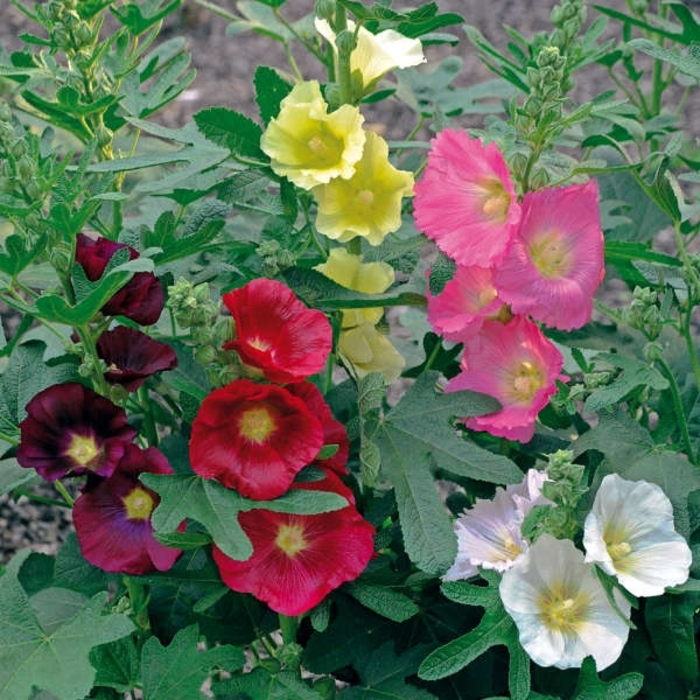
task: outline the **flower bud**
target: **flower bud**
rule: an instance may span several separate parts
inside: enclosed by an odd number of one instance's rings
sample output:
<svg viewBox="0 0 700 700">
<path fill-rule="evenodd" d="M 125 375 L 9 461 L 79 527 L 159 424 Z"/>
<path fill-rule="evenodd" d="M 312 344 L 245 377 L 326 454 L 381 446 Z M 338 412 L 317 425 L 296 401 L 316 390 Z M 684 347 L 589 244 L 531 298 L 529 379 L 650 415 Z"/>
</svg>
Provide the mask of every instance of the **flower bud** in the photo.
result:
<svg viewBox="0 0 700 700">
<path fill-rule="evenodd" d="M 10 122 L 12 118 L 12 112 L 8 104 L 5 100 L 0 100 L 0 121 L 5 122 Z"/>
<path fill-rule="evenodd" d="M 95 130 L 95 136 L 98 146 L 102 148 L 108 145 L 112 142 L 114 135 L 112 131 L 103 124 L 99 124 Z"/>
<path fill-rule="evenodd" d="M 356 37 L 354 33 L 348 30 L 344 30 L 336 35 L 336 45 L 339 52 L 348 54 L 352 52 L 356 46 Z"/>
<path fill-rule="evenodd" d="M 336 8 L 336 4 L 335 0 L 316 0 L 315 7 L 315 15 L 320 19 L 324 19 L 330 22 L 332 22 L 335 16 Z"/>
</svg>

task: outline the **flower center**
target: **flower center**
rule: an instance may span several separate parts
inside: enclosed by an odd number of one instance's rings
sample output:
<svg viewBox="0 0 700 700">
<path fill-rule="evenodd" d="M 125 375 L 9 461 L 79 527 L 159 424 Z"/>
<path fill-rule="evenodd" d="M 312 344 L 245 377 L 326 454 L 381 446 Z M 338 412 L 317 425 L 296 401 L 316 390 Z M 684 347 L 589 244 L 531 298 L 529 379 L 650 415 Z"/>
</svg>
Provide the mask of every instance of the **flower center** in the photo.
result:
<svg viewBox="0 0 700 700">
<path fill-rule="evenodd" d="M 533 264 L 544 277 L 549 279 L 563 277 L 567 275 L 571 267 L 570 247 L 558 233 L 553 231 L 540 236 L 531 242 L 529 246 L 529 254 Z"/>
<path fill-rule="evenodd" d="M 629 543 L 625 541 L 621 542 L 608 544 L 607 543 L 606 548 L 613 562 L 617 562 L 619 560 L 623 558 L 630 553 L 632 549 Z"/>
<path fill-rule="evenodd" d="M 370 207 L 374 200 L 374 193 L 371 191 L 366 189 L 359 192 L 356 197 L 356 200 L 359 206 L 366 208 Z"/>
<path fill-rule="evenodd" d="M 494 177 L 490 177 L 477 182 L 478 186 L 481 191 L 480 196 L 483 213 L 487 219 L 500 224 L 506 221 L 511 198 L 500 179 Z"/>
<path fill-rule="evenodd" d="M 299 525 L 288 525 L 281 525 L 275 540 L 275 545 L 289 557 L 293 557 L 301 551 L 305 549 L 307 545 L 304 535 L 303 528 Z"/>
<path fill-rule="evenodd" d="M 271 348 L 271 344 L 267 341 L 258 337 L 254 337 L 247 340 L 247 344 L 256 349 L 262 351 L 266 351 Z"/>
<path fill-rule="evenodd" d="M 543 622 L 548 629 L 559 632 L 570 633 L 576 632 L 577 629 L 584 620 L 588 604 L 587 596 L 581 593 L 572 596 L 569 591 L 563 591 L 555 592 L 549 591 L 542 596 L 539 602 L 540 616 Z"/>
<path fill-rule="evenodd" d="M 258 444 L 263 444 L 276 429 L 275 420 L 266 407 L 253 408 L 243 412 L 239 420 L 239 429 L 242 436 L 249 441 Z"/>
<path fill-rule="evenodd" d="M 102 455 L 102 451 L 92 436 L 81 436 L 73 433 L 70 444 L 66 450 L 65 455 L 72 459 L 76 466 L 80 468 L 92 470 L 98 466 L 100 459 Z"/>
<path fill-rule="evenodd" d="M 128 520 L 148 520 L 152 512 L 154 505 L 154 499 L 147 491 L 139 487 L 135 487 L 128 495 L 122 499 L 125 506 Z"/>
<path fill-rule="evenodd" d="M 332 134 L 322 128 L 321 133 L 315 133 L 306 143 L 310 154 L 315 160 L 317 165 L 333 165 L 338 162 L 343 151 L 343 142 Z"/>
<path fill-rule="evenodd" d="M 530 404 L 536 393 L 544 384 L 542 373 L 539 367 L 529 361 L 522 361 L 517 367 L 512 380 L 512 392 L 514 403 Z"/>
</svg>

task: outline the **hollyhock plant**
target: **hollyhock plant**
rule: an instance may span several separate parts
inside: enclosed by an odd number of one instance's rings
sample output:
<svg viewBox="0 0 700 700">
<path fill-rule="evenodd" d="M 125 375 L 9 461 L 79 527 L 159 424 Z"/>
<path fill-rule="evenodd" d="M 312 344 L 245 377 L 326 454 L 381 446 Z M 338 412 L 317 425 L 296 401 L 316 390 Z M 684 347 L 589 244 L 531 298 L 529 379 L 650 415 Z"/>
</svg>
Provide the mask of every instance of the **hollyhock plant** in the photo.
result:
<svg viewBox="0 0 700 700">
<path fill-rule="evenodd" d="M 366 135 L 362 127 L 364 119 L 358 108 L 347 104 L 328 114 L 328 105 L 322 96 L 318 80 L 299 82 L 282 101 L 278 116 L 271 120 L 260 141 L 261 148 L 271 159 L 271 166 L 275 173 L 288 178 L 291 182 L 304 189 L 311 189 L 318 184 L 327 184 L 333 178 L 350 178 L 355 172 L 355 166 L 362 156 Z"/>
<path fill-rule="evenodd" d="M 427 310 L 428 320 L 436 332 L 449 341 L 461 342 L 478 334 L 485 320 L 496 317 L 504 306 L 493 283 L 492 269 L 473 266 L 457 266 L 454 276 L 448 281 L 440 294 L 436 295 L 427 294 Z"/>
<path fill-rule="evenodd" d="M 107 315 L 121 315 L 143 325 L 151 325 L 159 319 L 164 305 L 165 296 L 163 288 L 156 276 L 149 272 L 137 272 L 126 285 L 115 294 L 102 308 L 102 312 Z M 113 255 L 119 250 L 126 248 L 129 252 L 129 260 L 139 257 L 138 251 L 129 246 L 101 237 L 93 238 L 83 234 L 78 234 L 76 244 L 76 261 L 83 269 L 88 280 L 93 281 L 100 279 Z"/>
<path fill-rule="evenodd" d="M 203 478 L 212 478 L 250 498 L 266 500 L 279 497 L 289 488 L 296 475 L 302 468 L 315 460 L 324 443 L 324 429 L 319 419 L 303 400 L 280 386 L 259 384 L 247 379 L 238 379 L 223 387 L 212 391 L 203 401 L 193 423 L 189 451 L 192 469 Z"/>
<path fill-rule="evenodd" d="M 335 178 L 327 184 L 319 185 L 312 190 L 318 204 L 316 223 L 317 229 L 331 239 L 346 243 L 356 236 L 364 237 L 372 246 L 381 245 L 387 234 L 400 228 L 402 199 L 412 194 L 414 182 L 412 173 L 396 169 L 388 160 L 388 144 L 377 134 L 368 131 L 361 160 L 356 163 L 354 176 L 346 178 Z"/>
<path fill-rule="evenodd" d="M 666 588 L 682 584 L 688 579 L 692 558 L 692 553 L 685 539 L 675 531 L 672 504 L 659 486 L 645 481 L 629 481 L 616 474 L 609 474 L 604 477 L 598 489 L 592 508 L 585 521 L 583 542 L 586 550 L 586 561 L 597 564 L 607 573 L 616 577 L 622 586 L 635 596 L 645 597 L 662 595 Z"/>
<path fill-rule="evenodd" d="M 585 184 L 527 192 L 522 203 L 522 217 L 518 231 L 504 258 L 495 269 L 494 279 L 500 295 L 516 314 L 529 314 L 534 319 L 563 330 L 571 330 L 583 326 L 590 320 L 594 295 L 604 275 L 603 241 L 598 200 L 598 186 L 594 179 Z"/>
<path fill-rule="evenodd" d="M 405 365 L 405 359 L 396 349 L 388 338 L 377 329 L 373 323 L 365 322 L 341 332 L 338 341 L 338 351 L 341 358 L 347 364 L 351 366 L 354 373 L 359 379 L 374 371 L 382 372 L 386 383 L 391 383 L 399 377 Z"/>
<path fill-rule="evenodd" d="M 350 56 L 350 68 L 352 72 L 358 71 L 362 77 L 363 87 L 367 90 L 383 76 L 392 70 L 410 67 L 426 62 L 420 40 L 407 37 L 393 30 L 384 30 L 375 35 L 362 26 L 356 29 L 355 22 L 347 21 L 348 31 L 355 32 L 356 44 Z M 314 23 L 317 31 L 335 48 L 335 33 L 327 20 L 316 18 Z"/>
<path fill-rule="evenodd" d="M 563 362 L 562 355 L 552 343 L 546 339 L 535 323 L 523 316 L 516 316 L 505 324 L 497 321 L 488 321 L 484 323 L 479 336 L 466 343 L 461 364 L 462 372 L 447 383 L 446 391 L 471 390 L 487 394 L 497 399 L 503 406 L 501 410 L 489 414 L 467 418 L 464 422 L 471 429 L 489 432 L 494 435 L 526 443 L 533 437 L 536 417 L 556 391 L 555 379 L 567 379 L 561 373 Z"/>
<path fill-rule="evenodd" d="M 34 468 L 45 480 L 54 481 L 59 478 L 92 474 L 107 477 L 112 474 L 137 432 L 127 421 L 127 416 L 124 410 L 80 383 L 71 382 L 52 386 L 35 395 L 26 406 L 27 415 L 20 424 L 20 443 L 17 450 L 17 462 L 25 468 Z"/>
<path fill-rule="evenodd" d="M 337 445 L 337 451 L 330 457 L 323 459 L 316 458 L 312 464 L 332 471 L 341 476 L 348 473 L 347 464 L 349 452 L 349 442 L 345 426 L 334 418 L 330 408 L 321 393 L 316 386 L 307 381 L 287 385 L 285 389 L 293 395 L 302 399 L 314 415 L 320 420 L 323 430 L 323 445 Z"/>
<path fill-rule="evenodd" d="M 499 486 L 493 499 L 477 499 L 475 505 L 456 519 L 453 525 L 457 537 L 458 551 L 454 564 L 442 578 L 446 581 L 466 579 L 478 573 L 478 566 L 502 572 L 508 570 L 529 547 L 521 532 L 521 527 L 526 516 L 535 506 L 551 503 L 541 495 L 541 486 L 547 479 L 546 472 L 530 469 L 522 483 L 517 485 L 510 485 L 504 489 Z"/>
<path fill-rule="evenodd" d="M 351 493 L 333 473 L 327 473 L 322 480 L 292 484 L 293 489 L 317 490 L 337 493 L 348 499 L 348 506 L 335 511 L 311 515 L 300 515 L 280 513 L 259 509 L 242 512 L 238 515 L 240 524 L 252 543 L 253 553 L 247 561 L 232 560 L 214 545 L 213 555 L 224 583 L 235 591 L 251 594 L 265 602 L 276 612 L 289 616 L 303 614 L 321 602 L 330 592 L 346 582 L 354 580 L 363 572 L 372 556 L 374 547 L 374 527 L 357 512 Z"/>
<path fill-rule="evenodd" d="M 233 317 L 235 325 L 235 338 L 223 345 L 224 349 L 235 351 L 244 363 L 260 370 L 269 381 L 281 383 L 300 381 L 322 370 L 332 346 L 332 328 L 326 316 L 320 311 L 306 307 L 285 284 L 274 280 L 258 278 L 241 287 L 223 295 L 223 301 Z"/>
<path fill-rule="evenodd" d="M 108 572 L 139 575 L 155 571 L 168 571 L 182 552 L 178 549 L 167 547 L 154 538 L 151 522 L 152 512 L 160 501 L 158 494 L 144 486 L 138 479 L 142 473 L 171 474 L 172 469 L 164 455 L 155 448 L 142 449 L 132 443 L 127 449 L 115 472 L 109 478 L 89 481 L 85 490 L 74 503 L 73 520 L 79 545 L 83 555 L 88 562 Z M 184 529 L 184 521 L 178 529 Z"/>
<path fill-rule="evenodd" d="M 159 372 L 170 370 L 177 366 L 177 358 L 175 352 L 168 344 L 154 340 L 141 331 L 123 326 L 118 326 L 102 333 L 97 340 L 96 347 L 99 357 L 104 360 L 108 368 L 104 375 L 108 382 L 121 385 L 129 391 L 136 391 L 147 378 Z"/>
<path fill-rule="evenodd" d="M 417 227 L 436 243 L 438 248 L 461 265 L 489 267 L 502 259 L 514 236 L 520 219 L 520 207 L 506 162 L 495 143 L 484 145 L 481 140 L 472 138 L 464 131 L 445 129 L 432 139 L 426 169 L 414 189 L 414 217 Z"/>
<path fill-rule="evenodd" d="M 563 669 L 580 667 L 585 657 L 592 656 L 599 672 L 618 660 L 629 633 L 628 621 L 631 605 L 617 590 L 614 595 L 619 612 L 614 609 L 591 565 L 586 563 L 583 555 L 570 540 L 559 540 L 544 533 L 503 575 L 499 589 L 504 607 L 518 628 L 520 643 L 533 661 L 541 666 Z"/>
</svg>

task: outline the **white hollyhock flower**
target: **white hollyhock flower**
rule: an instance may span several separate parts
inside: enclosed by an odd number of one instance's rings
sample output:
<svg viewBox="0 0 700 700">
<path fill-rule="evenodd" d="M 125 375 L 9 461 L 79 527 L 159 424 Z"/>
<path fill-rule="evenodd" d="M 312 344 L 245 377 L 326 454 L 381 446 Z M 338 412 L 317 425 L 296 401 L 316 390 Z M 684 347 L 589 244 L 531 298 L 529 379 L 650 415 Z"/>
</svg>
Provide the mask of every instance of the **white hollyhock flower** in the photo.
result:
<svg viewBox="0 0 700 700">
<path fill-rule="evenodd" d="M 399 68 L 404 68 L 414 66 L 426 62 L 420 40 L 409 38 L 393 30 L 385 30 L 375 35 L 360 25 L 357 35 L 357 44 L 351 55 L 351 71 L 359 70 L 362 76 L 364 88 L 368 86 L 390 71 Z M 327 20 L 315 18 L 315 26 L 318 32 L 331 44 L 335 47 L 335 34 Z M 355 31 L 355 25 L 352 21 L 348 21 L 348 31 Z"/>
<path fill-rule="evenodd" d="M 586 550 L 586 561 L 595 563 L 607 573 L 616 576 L 621 585 L 634 595 L 647 597 L 661 595 L 666 587 L 681 584 L 687 580 L 692 559 L 690 548 L 684 538 L 674 530 L 672 504 L 659 486 L 645 481 L 627 481 L 615 473 L 604 477 L 596 495 L 592 509 L 585 521 L 583 542 Z"/>
<path fill-rule="evenodd" d="M 618 660 L 629 633 L 629 628 L 626 622 L 610 603 L 592 565 L 586 563 L 583 555 L 570 540 L 559 540 L 544 533 L 529 549 L 503 576 L 499 590 L 504 607 L 517 626 L 521 645 L 534 662 L 541 666 L 554 666 L 561 669 L 580 667 L 586 656 L 593 656 L 598 672 Z M 631 605 L 618 593 L 615 599 L 622 615 L 629 619 Z"/>
<path fill-rule="evenodd" d="M 509 486 L 505 489 L 498 487 L 493 500 L 477 499 L 474 507 L 467 511 L 454 522 L 454 530 L 458 540 L 458 551 L 455 562 L 443 577 L 445 581 L 466 579 L 476 574 L 479 566 L 501 572 L 506 571 L 523 552 L 527 550 L 528 545 L 521 533 L 521 526 L 526 516 L 534 506 L 550 502 L 541 495 L 541 486 L 547 478 L 546 473 L 530 469 L 521 484 Z"/>
</svg>

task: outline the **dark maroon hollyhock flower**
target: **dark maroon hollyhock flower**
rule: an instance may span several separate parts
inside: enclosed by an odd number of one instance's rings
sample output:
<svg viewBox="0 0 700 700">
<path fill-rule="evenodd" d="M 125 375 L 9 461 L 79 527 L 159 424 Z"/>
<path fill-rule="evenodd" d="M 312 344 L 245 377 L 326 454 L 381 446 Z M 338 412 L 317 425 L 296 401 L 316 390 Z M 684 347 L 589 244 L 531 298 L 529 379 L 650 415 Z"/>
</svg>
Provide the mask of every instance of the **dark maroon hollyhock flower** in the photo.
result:
<svg viewBox="0 0 700 700">
<path fill-rule="evenodd" d="M 35 469 L 45 479 L 52 481 L 62 477 L 95 474 L 102 476 L 110 476 L 138 431 L 128 424 L 125 411 L 97 393 L 79 383 L 72 382 L 51 386 L 33 397 L 26 407 L 27 416 L 20 424 L 21 439 L 17 452 L 17 460 L 21 466 Z"/>
<path fill-rule="evenodd" d="M 154 447 L 143 450 L 132 443 L 112 476 L 95 482 L 76 500 L 73 510 L 73 520 L 78 541 L 83 555 L 88 562 L 108 572 L 139 575 L 158 570 L 167 572 L 181 554 L 181 550 L 167 547 L 155 539 L 151 522 L 151 514 L 160 501 L 158 494 L 141 483 L 138 476 L 143 473 L 171 474 L 172 470 L 165 456 Z M 184 529 L 184 521 L 178 529 Z"/>
<path fill-rule="evenodd" d="M 300 381 L 322 370 L 332 346 L 332 329 L 326 316 L 320 311 L 306 307 L 285 284 L 274 280 L 260 278 L 252 281 L 243 287 L 224 294 L 222 299 L 235 321 L 235 339 L 224 344 L 224 349 L 235 351 L 244 363 L 260 370 L 270 382 L 287 383 Z"/>
<path fill-rule="evenodd" d="M 118 326 L 113 329 L 103 332 L 98 339 L 96 346 L 99 357 L 105 361 L 108 366 L 105 376 L 108 382 L 122 385 L 129 391 L 136 391 L 147 378 L 158 372 L 173 369 L 177 364 L 177 358 L 172 348 L 165 343 L 154 340 L 141 331 L 123 326 Z"/>
<path fill-rule="evenodd" d="M 151 325 L 159 319 L 165 300 L 164 290 L 156 276 L 149 272 L 137 272 L 126 285 L 113 296 L 102 308 L 104 315 L 122 315 L 142 325 Z M 77 234 L 76 261 L 83 269 L 88 280 L 95 281 L 101 277 L 114 253 L 124 248 L 129 249 L 129 260 L 139 257 L 138 252 L 130 246 L 101 237 L 94 239 L 82 234 Z"/>
<path fill-rule="evenodd" d="M 265 602 L 276 612 L 290 616 L 300 615 L 314 607 L 331 591 L 359 576 L 372 558 L 374 546 L 374 527 L 362 517 L 355 507 L 351 492 L 333 472 L 327 472 L 325 478 L 319 481 L 294 483 L 291 488 L 334 492 L 348 498 L 348 506 L 335 511 L 312 515 L 295 515 L 256 509 L 239 513 L 239 523 L 250 539 L 253 547 L 253 554 L 245 561 L 231 559 L 214 544 L 213 555 L 224 583 L 234 591 L 248 593 Z"/>
<path fill-rule="evenodd" d="M 288 489 L 298 472 L 305 466 L 311 464 L 324 444 L 323 429 L 319 420 L 301 399 L 292 395 L 286 388 L 274 385 L 259 384 L 247 379 L 238 379 L 223 387 L 212 391 L 204 400 L 193 423 L 189 449 L 190 461 L 193 471 L 205 478 L 213 478 L 249 498 L 266 500 L 279 497 Z"/>
<path fill-rule="evenodd" d="M 287 385 L 286 388 L 289 392 L 303 400 L 311 411 L 320 421 L 323 429 L 324 445 L 338 445 L 337 452 L 331 457 L 324 459 L 316 459 L 312 464 L 330 469 L 341 476 L 348 473 L 347 464 L 349 449 L 349 442 L 345 426 L 334 418 L 330 409 L 323 396 L 316 386 L 307 381 Z"/>
</svg>

